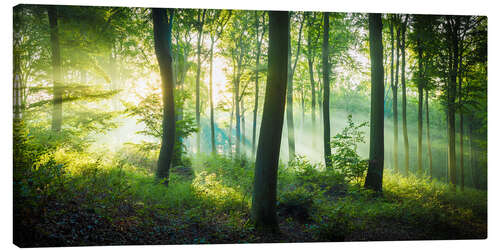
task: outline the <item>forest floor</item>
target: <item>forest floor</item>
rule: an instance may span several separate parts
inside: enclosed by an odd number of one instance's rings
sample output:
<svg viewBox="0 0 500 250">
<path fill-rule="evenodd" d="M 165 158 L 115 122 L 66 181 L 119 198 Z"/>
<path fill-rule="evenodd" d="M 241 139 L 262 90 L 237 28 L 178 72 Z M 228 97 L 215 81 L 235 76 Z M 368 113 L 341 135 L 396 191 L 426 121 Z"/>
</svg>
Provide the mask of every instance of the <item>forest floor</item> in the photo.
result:
<svg viewBox="0 0 500 250">
<path fill-rule="evenodd" d="M 260 234 L 254 228 L 250 219 L 251 188 L 253 165 L 245 161 L 219 157 L 205 157 L 191 167 L 179 167 L 172 169 L 169 186 L 159 183 L 150 170 L 138 167 L 141 163 L 132 159 L 92 161 L 93 156 L 80 154 L 66 155 L 59 160 L 56 153 L 54 161 L 64 165 L 65 170 L 58 182 L 37 191 L 38 196 L 17 196 L 14 208 L 14 243 L 22 247 L 108 245 L 236 243 L 276 242 L 320 242 L 345 241 L 464 239 L 483 239 L 487 237 L 486 192 L 467 188 L 463 191 L 453 191 L 446 185 L 415 177 L 404 177 L 389 172 L 384 174 L 384 193 L 380 195 L 361 188 L 359 184 L 346 182 L 334 177 L 323 175 L 320 170 L 309 174 L 280 166 L 278 190 L 278 210 L 280 234 Z M 316 185 L 306 185 L 312 181 Z"/>
</svg>

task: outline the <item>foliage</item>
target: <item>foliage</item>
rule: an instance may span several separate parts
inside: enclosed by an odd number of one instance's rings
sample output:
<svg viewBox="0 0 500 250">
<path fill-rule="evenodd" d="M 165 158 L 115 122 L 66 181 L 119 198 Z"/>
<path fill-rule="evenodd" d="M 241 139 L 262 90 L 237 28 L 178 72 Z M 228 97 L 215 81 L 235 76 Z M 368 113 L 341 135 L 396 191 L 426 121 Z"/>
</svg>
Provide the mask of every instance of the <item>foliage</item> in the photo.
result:
<svg viewBox="0 0 500 250">
<path fill-rule="evenodd" d="M 331 139 L 332 151 L 331 159 L 333 164 L 332 168 L 338 171 L 349 181 L 353 181 L 357 183 L 361 182 L 364 176 L 368 166 L 367 160 L 362 160 L 357 151 L 357 145 L 360 143 L 365 143 L 364 132 L 360 130 L 364 127 L 368 126 L 367 122 L 357 124 L 352 121 L 352 115 L 348 115 L 348 124 L 343 130 Z"/>
<path fill-rule="evenodd" d="M 140 97 L 141 99 L 139 103 L 135 104 L 124 102 L 123 103 L 126 108 L 124 112 L 129 116 L 137 118 L 137 123 L 141 123 L 145 125 L 145 130 L 139 131 L 136 133 L 153 137 L 159 140 L 162 136 L 162 125 L 163 117 L 161 101 L 162 100 L 159 93 L 154 92 L 149 94 L 144 97 Z M 186 138 L 191 134 L 197 131 L 195 120 L 192 115 L 188 113 L 184 113 L 181 119 L 176 120 L 176 138 Z M 176 106 L 181 107 L 186 98 L 186 94 L 182 95 L 183 92 L 179 92 L 180 96 L 176 96 Z M 177 148 L 174 152 L 182 152 L 181 155 L 185 152 L 182 143 L 176 142 L 175 147 Z M 156 144 L 159 150 L 160 144 Z"/>
</svg>

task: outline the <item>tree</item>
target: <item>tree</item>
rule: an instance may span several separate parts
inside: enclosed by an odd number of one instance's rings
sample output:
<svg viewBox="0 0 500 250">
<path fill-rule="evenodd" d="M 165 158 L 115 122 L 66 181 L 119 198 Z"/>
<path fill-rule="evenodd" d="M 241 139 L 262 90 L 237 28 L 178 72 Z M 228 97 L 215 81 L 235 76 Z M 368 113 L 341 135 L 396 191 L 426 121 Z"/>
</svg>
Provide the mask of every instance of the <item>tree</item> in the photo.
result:
<svg viewBox="0 0 500 250">
<path fill-rule="evenodd" d="M 201 128 L 200 117 L 200 86 L 201 64 L 201 49 L 203 45 L 202 43 L 203 29 L 204 23 L 205 21 L 206 9 L 202 10 L 198 10 L 197 17 L 197 21 L 196 26 L 198 34 L 197 37 L 197 60 L 196 83 L 196 123 L 199 130 L 196 135 L 196 147 L 197 153 L 201 153 L 201 140 L 200 135 L 201 131 L 200 126 Z"/>
<path fill-rule="evenodd" d="M 52 123 L 52 131 L 60 131 L 62 123 L 62 104 L 63 100 L 62 93 L 62 76 L 61 67 L 60 48 L 59 44 L 58 23 L 58 15 L 56 6 L 48 6 L 48 13 L 50 28 L 50 33 L 51 47 L 52 57 L 53 91 L 53 100 Z"/>
<path fill-rule="evenodd" d="M 192 40 L 191 32 L 196 22 L 194 10 L 185 9 L 183 10 L 176 10 L 176 18 L 178 21 L 172 24 L 173 35 L 176 41 L 176 45 L 174 57 L 175 73 L 175 86 L 176 96 L 178 100 L 176 103 L 176 124 L 180 123 L 184 123 L 192 117 L 186 118 L 184 115 L 184 108 L 187 98 L 183 97 L 192 95 L 186 90 L 185 83 L 190 63 L 189 60 L 189 56 L 192 50 L 191 40 Z M 173 166 L 181 165 L 183 148 L 184 147 L 183 142 L 186 136 L 182 137 L 183 133 L 177 132 L 174 149 Z"/>
<path fill-rule="evenodd" d="M 324 150 L 325 166 L 331 166 L 331 156 L 330 133 L 330 127 L 329 108 L 330 98 L 329 73 L 330 69 L 329 62 L 329 13 L 325 12 L 323 15 L 323 34 L 322 55 L 323 77 L 323 116 L 324 138 Z"/>
<path fill-rule="evenodd" d="M 413 19 L 413 32 L 409 35 L 411 45 L 416 52 L 417 58 L 417 72 L 415 81 L 417 86 L 418 94 L 418 128 L 417 151 L 417 170 L 419 175 L 423 175 L 423 157 L 422 153 L 423 121 L 424 89 L 426 90 L 426 107 L 428 110 L 428 89 L 432 87 L 429 74 L 432 69 L 432 59 L 435 55 L 435 48 L 436 46 L 434 34 L 435 20 L 434 16 L 420 15 L 415 15 Z M 430 138 L 429 125 L 427 128 L 427 139 L 429 144 Z M 430 164 L 432 165 L 432 156 L 430 154 Z M 430 144 L 428 146 L 429 155 L 430 153 Z M 428 111 L 427 109 L 426 116 L 428 120 Z M 430 172 L 432 172 L 431 167 L 430 168 Z"/>
<path fill-rule="evenodd" d="M 156 9 L 152 9 L 153 25 L 155 51 L 159 66 L 162 83 L 163 118 L 162 127 L 162 135 L 160 152 L 158 162 L 157 177 L 165 180 L 164 184 L 168 186 L 169 171 L 173 154 L 175 138 L 175 118 L 174 95 L 173 91 L 174 83 L 172 60 L 172 53 L 171 49 L 172 45 L 172 25 L 174 14 L 173 8 L 169 10 L 169 15 L 168 17 L 165 9 Z"/>
<path fill-rule="evenodd" d="M 403 135 L 405 151 L 405 175 L 408 176 L 409 174 L 409 144 L 408 140 L 407 117 L 407 102 L 406 91 L 407 93 L 406 86 L 406 75 L 405 71 L 406 67 L 406 34 L 408 18 L 408 15 L 405 15 L 404 21 L 403 21 L 401 29 L 401 48 L 400 46 L 402 59 L 401 68 L 401 76 L 402 98 L 402 109 Z"/>
<path fill-rule="evenodd" d="M 383 57 L 382 32 L 382 27 L 381 14 L 369 14 L 369 32 L 370 52 L 371 74 L 371 101 L 370 124 L 370 147 L 368 171 L 366 176 L 365 187 L 377 191 L 382 191 L 382 187 L 384 155 L 384 80 Z"/>
<path fill-rule="evenodd" d="M 455 130 L 455 112 L 456 108 L 455 106 L 456 92 L 457 78 L 459 51 L 458 43 L 459 43 L 460 16 L 450 16 L 446 18 L 445 27 L 447 38 L 449 53 L 449 74 L 447 88 L 447 107 L 448 137 L 448 159 L 449 157 L 448 165 L 450 180 L 453 190 L 456 190 L 456 162 L 455 137 L 456 139 Z"/>
<path fill-rule="evenodd" d="M 227 37 L 229 41 L 226 48 L 233 63 L 233 67 L 232 86 L 234 102 L 234 112 L 236 124 L 235 123 L 236 135 L 236 143 L 235 147 L 236 155 L 240 155 L 241 149 L 242 131 L 241 127 L 242 105 L 242 100 L 245 94 L 246 87 L 248 86 L 248 81 L 245 81 L 243 86 L 241 86 L 242 80 L 244 73 L 245 67 L 250 59 L 248 53 L 250 46 L 251 39 L 248 39 L 246 32 L 240 32 L 249 28 L 249 16 L 247 12 L 238 12 L 232 20 Z"/>
<path fill-rule="evenodd" d="M 426 89 L 425 92 L 425 97 L 426 117 L 426 126 L 427 144 L 427 148 L 429 160 L 429 174 L 431 181 L 433 177 L 433 172 L 432 153 L 431 147 L 430 130 L 429 111 L 429 89 Z"/>
<path fill-rule="evenodd" d="M 316 85 L 314 79 L 314 66 L 316 55 L 317 47 L 317 43 L 321 34 L 315 27 L 320 25 L 316 21 L 316 13 L 313 13 L 312 16 L 308 13 L 305 18 L 307 21 L 307 46 L 305 51 L 308 63 L 309 76 L 310 80 L 311 90 L 311 109 L 312 127 L 316 129 L 316 95 L 317 97 L 316 90 Z M 312 137 L 314 143 L 316 137 Z"/>
<path fill-rule="evenodd" d="M 256 123 L 257 118 L 259 95 L 259 70 L 260 66 L 261 48 L 262 43 L 265 32 L 267 26 L 264 24 L 265 20 L 265 12 L 260 16 L 255 11 L 255 21 L 256 43 L 256 50 L 257 48 L 256 57 L 255 80 L 255 91 L 254 106 L 253 115 L 252 138 L 252 156 L 254 156 L 256 147 L 256 127 L 257 121 Z M 259 36 L 260 17 L 263 19 L 262 31 Z"/>
<path fill-rule="evenodd" d="M 221 10 L 209 10 L 209 17 L 211 21 L 209 28 L 210 43 L 209 58 L 209 92 L 210 114 L 210 120 L 211 142 L 211 150 L 212 154 L 216 154 L 215 129 L 214 115 L 213 94 L 213 60 L 214 46 L 220 37 L 225 27 L 231 16 L 231 11 L 225 12 Z"/>
<path fill-rule="evenodd" d="M 287 97 L 286 108 L 287 124 L 289 156 L 289 160 L 293 160 L 295 156 L 295 143 L 293 109 L 293 81 L 294 73 L 296 68 L 300 53 L 302 32 L 303 25 L 305 18 L 302 18 L 299 29 L 297 45 L 297 50 L 295 59 L 292 67 L 292 48 L 291 39 L 287 40 L 289 41 L 288 47 L 289 45 L 288 56 L 288 75 Z"/>
<path fill-rule="evenodd" d="M 395 79 L 394 84 L 391 85 L 393 96 L 393 100 L 392 104 L 393 108 L 393 122 L 394 144 L 393 151 L 394 163 L 394 170 L 397 174 L 399 171 L 399 165 L 398 154 L 399 148 L 398 144 L 399 140 L 398 135 L 398 112 L 397 99 L 397 95 L 399 76 L 399 68 L 400 42 L 400 35 L 401 31 L 399 23 L 399 16 L 395 15 L 392 20 L 393 25 L 396 25 L 396 62 Z"/>
<path fill-rule="evenodd" d="M 276 232 L 279 230 L 276 212 L 276 201 L 277 173 L 284 116 L 287 81 L 287 62 L 289 31 L 289 16 L 288 12 L 271 11 L 269 14 L 269 37 L 268 60 L 268 68 L 266 90 L 263 114 L 260 130 L 255 167 L 254 184 L 252 204 L 252 217 L 258 230 Z"/>
</svg>

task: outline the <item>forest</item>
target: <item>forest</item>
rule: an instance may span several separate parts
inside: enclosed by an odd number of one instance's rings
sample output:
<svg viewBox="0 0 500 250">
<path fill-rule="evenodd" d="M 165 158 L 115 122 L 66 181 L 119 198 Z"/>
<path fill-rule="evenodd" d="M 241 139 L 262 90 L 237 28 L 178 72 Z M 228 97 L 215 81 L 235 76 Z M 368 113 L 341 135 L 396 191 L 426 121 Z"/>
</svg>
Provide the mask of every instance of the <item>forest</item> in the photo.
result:
<svg viewBox="0 0 500 250">
<path fill-rule="evenodd" d="M 241 10 L 35 5 L 18 5 L 13 8 L 13 243 L 21 247 L 248 243 L 487 239 L 487 132 L 487 16 Z"/>
</svg>

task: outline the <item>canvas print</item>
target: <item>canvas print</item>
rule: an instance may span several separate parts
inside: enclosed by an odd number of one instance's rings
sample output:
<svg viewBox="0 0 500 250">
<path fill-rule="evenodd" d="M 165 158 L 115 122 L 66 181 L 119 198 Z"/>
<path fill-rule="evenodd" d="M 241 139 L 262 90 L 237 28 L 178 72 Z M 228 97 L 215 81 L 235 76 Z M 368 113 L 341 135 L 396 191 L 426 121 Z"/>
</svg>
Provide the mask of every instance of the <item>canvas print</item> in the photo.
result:
<svg viewBox="0 0 500 250">
<path fill-rule="evenodd" d="M 403 13 L 346 13 L 336 12 L 73 6 L 57 5 L 16 5 L 13 10 L 13 243 L 22 247 L 251 243 L 487 239 L 487 16 L 429 15 Z"/>
</svg>

